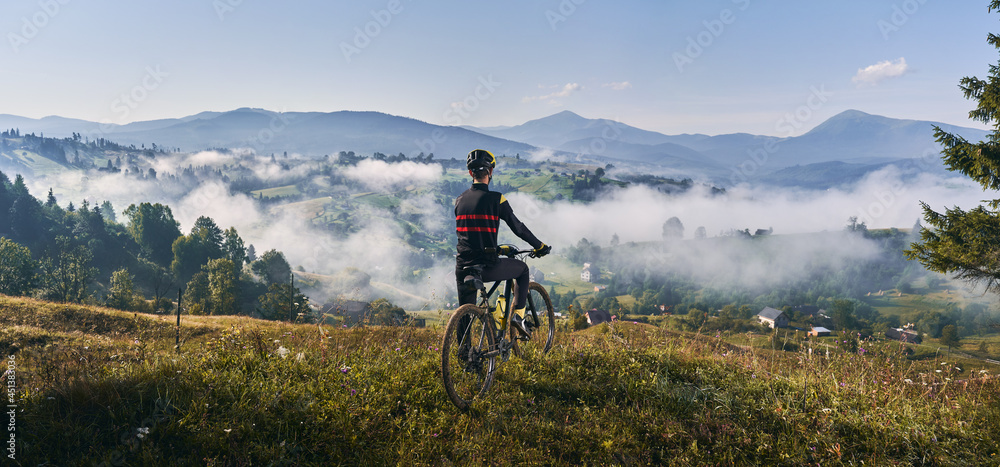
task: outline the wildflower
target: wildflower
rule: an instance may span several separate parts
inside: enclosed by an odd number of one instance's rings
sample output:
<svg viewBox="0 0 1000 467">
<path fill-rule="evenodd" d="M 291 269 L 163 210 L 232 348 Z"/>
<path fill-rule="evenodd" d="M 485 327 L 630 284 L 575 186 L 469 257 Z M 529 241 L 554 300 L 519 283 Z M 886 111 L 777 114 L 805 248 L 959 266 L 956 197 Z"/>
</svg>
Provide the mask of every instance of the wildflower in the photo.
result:
<svg viewBox="0 0 1000 467">
<path fill-rule="evenodd" d="M 904 382 L 908 384 L 912 384 L 913 382 L 912 380 L 907 378 L 908 379 L 904 379 Z"/>
<path fill-rule="evenodd" d="M 351 367 L 344 365 L 346 366 L 342 366 L 340 369 L 341 372 L 346 374 L 347 373 L 351 370 Z"/>
<path fill-rule="evenodd" d="M 149 434 L 150 429 L 147 427 L 139 427 L 141 428 L 137 428 L 137 432 L 136 436 L 140 439 L 142 439 L 147 435 Z"/>
<path fill-rule="evenodd" d="M 301 362 L 303 361 L 305 357 L 304 353 L 300 352 L 296 355 L 296 357 L 295 358 L 297 362 Z"/>
<path fill-rule="evenodd" d="M 979 371 L 980 374 L 984 374 L 988 373 L 988 370 L 983 369 Z"/>
<path fill-rule="evenodd" d="M 280 344 L 280 340 L 278 339 L 274 339 L 274 343 L 278 344 L 279 342 Z"/>
<path fill-rule="evenodd" d="M 395 347 L 395 351 L 397 351 L 397 352 L 401 350 L 398 346 L 396 349 Z"/>
<path fill-rule="evenodd" d="M 222 430 L 227 433 L 229 433 L 233 430 L 231 428 L 227 428 L 227 429 Z"/>
<path fill-rule="evenodd" d="M 286 348 L 282 346 L 280 346 L 277 350 L 278 355 L 283 358 L 286 358 L 289 352 L 290 351 Z"/>
<path fill-rule="evenodd" d="M 935 370 L 936 373 L 942 373 L 942 370 Z"/>
<path fill-rule="evenodd" d="M 829 413 L 833 410 L 829 408 L 824 408 L 821 410 L 825 413 Z"/>
</svg>

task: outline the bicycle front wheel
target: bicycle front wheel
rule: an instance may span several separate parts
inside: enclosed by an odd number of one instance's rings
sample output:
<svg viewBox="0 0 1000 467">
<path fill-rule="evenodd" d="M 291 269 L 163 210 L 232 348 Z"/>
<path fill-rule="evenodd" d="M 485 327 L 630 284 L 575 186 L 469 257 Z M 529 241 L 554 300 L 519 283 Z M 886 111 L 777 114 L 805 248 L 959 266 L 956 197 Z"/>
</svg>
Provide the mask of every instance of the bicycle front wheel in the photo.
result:
<svg viewBox="0 0 1000 467">
<path fill-rule="evenodd" d="M 513 341 L 515 354 L 522 358 L 531 358 L 531 356 L 540 356 L 548 352 L 553 345 L 555 334 L 555 323 L 554 310 L 546 289 L 538 283 L 530 282 L 529 291 L 524 319 L 527 325 L 531 330 L 531 339 L 524 340 L 511 328 L 511 337 Z"/>
<path fill-rule="evenodd" d="M 452 402 L 462 410 L 468 409 L 472 400 L 485 394 L 492 382 L 495 369 L 495 356 L 486 356 L 494 346 L 495 339 L 492 313 L 472 304 L 468 304 L 460 306 L 449 320 L 442 343 L 442 373 L 445 389 Z"/>
</svg>

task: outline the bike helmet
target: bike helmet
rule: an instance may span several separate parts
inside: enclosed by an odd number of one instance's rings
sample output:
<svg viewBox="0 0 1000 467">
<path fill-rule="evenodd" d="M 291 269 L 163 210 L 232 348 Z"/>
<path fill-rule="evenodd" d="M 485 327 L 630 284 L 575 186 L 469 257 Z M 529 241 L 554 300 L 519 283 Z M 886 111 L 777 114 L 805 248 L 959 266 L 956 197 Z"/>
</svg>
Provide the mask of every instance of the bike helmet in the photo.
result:
<svg viewBox="0 0 1000 467">
<path fill-rule="evenodd" d="M 469 170 L 473 170 L 489 168 L 495 168 L 496 164 L 496 159 L 491 152 L 481 149 L 475 149 L 468 154 L 467 159 L 467 167 Z"/>
</svg>

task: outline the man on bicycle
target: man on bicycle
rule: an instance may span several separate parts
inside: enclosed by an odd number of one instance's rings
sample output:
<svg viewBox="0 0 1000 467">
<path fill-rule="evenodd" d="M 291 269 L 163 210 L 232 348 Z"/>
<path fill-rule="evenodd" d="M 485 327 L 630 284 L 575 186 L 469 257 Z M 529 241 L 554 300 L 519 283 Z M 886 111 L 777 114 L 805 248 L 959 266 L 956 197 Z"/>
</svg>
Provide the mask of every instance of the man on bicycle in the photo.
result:
<svg viewBox="0 0 1000 467">
<path fill-rule="evenodd" d="M 515 279 L 514 314 L 511 318 L 511 324 L 523 335 L 530 337 L 530 331 L 524 323 L 524 314 L 529 288 L 529 271 L 525 262 L 512 258 L 498 258 L 503 252 L 498 246 L 498 230 L 501 219 L 507 224 L 514 234 L 531 245 L 535 257 L 545 256 L 552 248 L 538 240 L 525 225 L 518 220 L 506 199 L 501 193 L 488 190 L 496 162 L 495 158 L 488 150 L 476 149 L 467 155 L 467 167 L 473 179 L 473 185 L 456 199 L 455 206 L 457 237 L 457 253 L 456 275 L 460 305 L 476 302 L 476 291 L 472 283 L 465 283 L 464 278 L 476 269 L 481 268 L 481 280 L 487 282 Z"/>
</svg>

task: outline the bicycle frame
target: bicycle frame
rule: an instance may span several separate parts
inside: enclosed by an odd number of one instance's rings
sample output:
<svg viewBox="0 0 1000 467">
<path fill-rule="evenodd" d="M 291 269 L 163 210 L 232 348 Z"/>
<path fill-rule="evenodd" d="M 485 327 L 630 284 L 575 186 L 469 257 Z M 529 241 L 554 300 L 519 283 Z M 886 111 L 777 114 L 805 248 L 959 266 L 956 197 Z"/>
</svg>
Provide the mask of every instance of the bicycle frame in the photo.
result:
<svg viewBox="0 0 1000 467">
<path fill-rule="evenodd" d="M 479 302 L 478 306 L 492 312 L 489 301 L 501 284 L 505 284 L 503 293 L 504 303 L 503 317 L 502 321 L 504 324 L 500 329 L 494 329 L 496 345 L 502 347 L 495 352 L 501 352 L 510 348 L 505 349 L 503 344 L 508 342 L 505 337 L 510 326 L 510 316 L 512 312 L 513 304 L 512 295 L 514 279 L 505 279 L 507 280 L 494 281 L 488 292 L 484 292 L 485 288 L 478 290 Z M 530 318 L 533 322 L 534 327 L 538 327 L 540 323 L 536 309 L 533 305 L 532 300 L 530 295 L 528 295 L 527 309 L 530 310 Z M 509 257 L 514 257 L 532 252 L 530 250 L 513 252 Z M 498 353 L 490 352 L 487 356 L 495 355 Z M 525 319 L 529 318 L 526 314 Z"/>
</svg>

